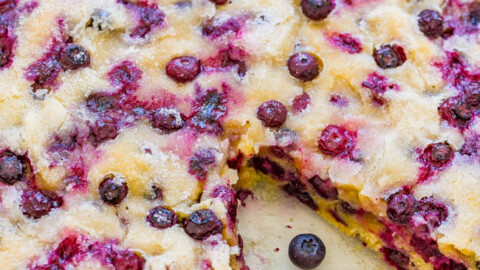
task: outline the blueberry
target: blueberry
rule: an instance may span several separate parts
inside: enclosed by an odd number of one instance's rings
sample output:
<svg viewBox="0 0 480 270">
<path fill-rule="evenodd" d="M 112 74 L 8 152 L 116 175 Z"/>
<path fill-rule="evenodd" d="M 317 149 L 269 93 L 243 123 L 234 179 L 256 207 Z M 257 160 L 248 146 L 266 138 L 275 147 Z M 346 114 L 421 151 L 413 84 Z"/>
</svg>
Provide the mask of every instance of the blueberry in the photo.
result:
<svg viewBox="0 0 480 270">
<path fill-rule="evenodd" d="M 257 110 L 257 118 L 261 121 L 264 126 L 269 127 L 280 127 L 286 121 L 287 115 L 287 110 L 285 106 L 281 102 L 274 100 L 269 100 L 260 105 Z"/>
<path fill-rule="evenodd" d="M 375 61 L 380 68 L 385 69 L 395 68 L 401 66 L 406 60 L 406 56 L 404 51 L 402 47 L 398 45 L 394 44 L 387 44 L 382 46 L 378 49 L 374 49 L 373 57 Z"/>
<path fill-rule="evenodd" d="M 464 102 L 458 102 L 454 108 L 454 113 L 456 117 L 462 121 L 470 121 L 473 115 L 468 103 Z"/>
<path fill-rule="evenodd" d="M 436 199 L 432 197 L 423 197 L 419 202 L 416 210 L 417 214 L 423 217 L 428 224 L 434 228 L 438 227 L 441 223 L 447 219 L 448 215 L 448 208 L 443 203 Z"/>
<path fill-rule="evenodd" d="M 428 147 L 427 148 L 431 147 L 431 156 L 430 160 L 432 164 L 432 165 L 439 166 L 443 165 L 448 162 L 453 158 L 454 152 L 450 145 L 448 143 L 444 142 L 445 143 L 436 143 L 432 144 Z"/>
<path fill-rule="evenodd" d="M 207 238 L 212 235 L 220 233 L 223 229 L 223 225 L 212 210 L 202 209 L 203 210 L 198 210 L 192 213 L 188 218 L 183 221 L 184 229 L 187 234 L 194 239 L 199 240 L 203 240 Z"/>
<path fill-rule="evenodd" d="M 480 3 L 476 2 L 473 2 L 470 7 L 470 14 L 469 12 L 470 23 L 474 25 L 478 25 L 480 21 Z"/>
<path fill-rule="evenodd" d="M 208 133 L 217 135 L 223 132 L 223 128 L 221 124 L 221 120 L 226 116 L 228 112 L 226 95 L 220 91 L 220 93 L 215 90 L 208 90 L 206 94 L 198 97 L 194 104 L 194 114 L 190 119 L 189 124 L 197 131 L 201 133 Z"/>
<path fill-rule="evenodd" d="M 304 15 L 309 18 L 313 20 L 322 20 L 324 19 L 330 14 L 334 7 L 334 3 L 333 0 L 302 0 L 301 3 L 301 8 Z"/>
<path fill-rule="evenodd" d="M 91 129 L 90 136 L 91 134 L 90 139 L 92 143 L 96 145 L 106 141 L 109 140 L 114 139 L 118 136 L 118 131 L 114 120 L 108 117 L 101 117 L 96 121 L 92 127 L 89 128 Z"/>
<path fill-rule="evenodd" d="M 384 255 L 385 260 L 390 264 L 394 266 L 398 269 L 407 269 L 407 268 L 410 263 L 410 259 L 407 255 L 400 251 L 393 249 L 385 247 L 382 247 L 380 250 Z"/>
<path fill-rule="evenodd" d="M 113 175 L 107 175 L 104 179 L 99 186 L 99 193 L 102 200 L 106 203 L 112 205 L 116 205 L 120 204 L 127 195 L 128 191 L 128 187 L 125 182 L 123 182 L 118 178 Z"/>
<path fill-rule="evenodd" d="M 54 208 L 60 207 L 63 203 L 63 199 L 55 194 L 50 192 L 44 192 L 36 190 L 27 190 L 22 195 L 22 200 L 21 205 L 23 210 L 23 214 L 28 217 L 33 219 L 37 219 L 46 215 Z"/>
<path fill-rule="evenodd" d="M 326 253 L 325 245 L 320 238 L 315 235 L 311 234 L 299 234 L 291 240 L 288 253 L 290 259 L 294 265 L 300 268 L 305 269 L 312 269 L 316 267 L 321 264 L 325 257 Z"/>
<path fill-rule="evenodd" d="M 319 195 L 323 198 L 329 200 L 333 200 L 337 199 L 338 195 L 338 191 L 336 187 L 335 187 L 330 179 L 322 179 L 318 176 L 313 176 L 309 181 L 309 182 L 313 187 L 317 193 Z"/>
<path fill-rule="evenodd" d="M 318 206 L 316 203 L 307 191 L 305 191 L 306 189 L 305 185 L 297 179 L 292 180 L 281 188 L 288 194 L 295 197 L 296 198 L 302 203 L 309 207 L 313 210 L 318 210 Z"/>
<path fill-rule="evenodd" d="M 151 122 L 153 127 L 161 130 L 165 132 L 171 132 L 176 131 L 182 128 L 185 124 L 185 120 L 182 115 L 178 110 L 171 108 L 160 108 L 153 114 Z"/>
<path fill-rule="evenodd" d="M 206 180 L 207 175 L 209 168 L 213 166 L 215 164 L 216 160 L 215 153 L 213 149 L 207 148 L 208 149 L 203 149 L 196 152 L 190 160 L 188 172 L 193 175 L 195 175 L 198 180 L 202 180 L 202 181 Z"/>
<path fill-rule="evenodd" d="M 353 133 L 347 130 L 343 126 L 333 125 L 328 125 L 322 132 L 320 137 L 318 141 L 318 145 L 319 149 L 323 154 L 334 157 L 341 157 L 350 154 L 355 146 L 355 137 Z"/>
<path fill-rule="evenodd" d="M 69 44 L 64 48 L 63 48 L 60 54 L 60 62 L 65 69 L 73 70 L 89 66 L 90 64 L 90 57 L 89 53 L 86 49 L 79 45 L 75 44 Z"/>
<path fill-rule="evenodd" d="M 426 9 L 421 12 L 418 16 L 418 23 L 420 31 L 427 37 L 430 38 L 436 38 L 440 36 L 442 34 L 443 30 L 443 18 L 438 12 L 434 10 Z"/>
<path fill-rule="evenodd" d="M 87 98 L 86 102 L 86 106 L 90 111 L 98 113 L 101 112 L 106 112 L 104 111 L 115 109 L 118 105 L 118 100 L 116 96 L 106 93 L 94 93 Z"/>
<path fill-rule="evenodd" d="M 300 52 L 290 56 L 290 57 L 287 63 L 288 70 L 292 76 L 303 81 L 310 81 L 316 78 L 319 74 L 320 70 L 319 65 L 316 59 L 312 54 L 304 52 Z"/>
<path fill-rule="evenodd" d="M 158 229 L 165 229 L 171 227 L 176 224 L 177 218 L 175 212 L 171 210 L 161 206 L 156 207 L 149 211 L 149 213 L 147 217 L 147 222 L 152 226 Z"/>
<path fill-rule="evenodd" d="M 8 185 L 12 185 L 19 181 L 23 179 L 25 172 L 26 167 L 21 157 L 20 157 L 9 151 L 5 151 L 0 154 L 0 182 Z"/>
<path fill-rule="evenodd" d="M 195 79 L 201 71 L 201 63 L 197 58 L 189 56 L 178 57 L 173 59 L 167 64 L 166 69 L 166 74 L 175 81 L 179 83 L 184 83 L 189 82 Z"/>
<path fill-rule="evenodd" d="M 398 192 L 390 197 L 388 201 L 387 211 L 387 215 L 390 220 L 396 223 L 403 224 L 408 223 L 415 212 L 417 204 L 416 199 L 411 194 L 402 192 Z"/>
<path fill-rule="evenodd" d="M 14 40 L 11 38 L 7 36 L 3 37 L 0 37 L 0 68 L 5 66 L 10 63 L 13 56 L 13 50 Z"/>
<path fill-rule="evenodd" d="M 440 115 L 442 119 L 448 122 L 449 124 L 462 130 L 468 127 L 473 117 L 473 113 L 468 102 L 466 104 L 463 97 L 458 96 L 454 97 L 450 97 L 444 100 L 440 105 L 438 109 Z M 472 97 L 469 101 L 471 102 Z"/>
</svg>

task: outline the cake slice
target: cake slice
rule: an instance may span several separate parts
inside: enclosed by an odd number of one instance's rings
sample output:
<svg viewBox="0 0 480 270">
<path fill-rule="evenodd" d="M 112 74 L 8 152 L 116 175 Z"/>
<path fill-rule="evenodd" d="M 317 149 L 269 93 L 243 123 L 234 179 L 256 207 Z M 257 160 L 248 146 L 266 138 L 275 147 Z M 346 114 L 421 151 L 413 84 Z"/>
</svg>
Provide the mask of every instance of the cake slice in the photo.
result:
<svg viewBox="0 0 480 270">
<path fill-rule="evenodd" d="M 215 5 L 209 1 L 182 4 L 170 3 L 111 1 L 2 1 L 2 74 L 0 114 L 1 121 L 0 182 L 1 196 L 0 269 L 232 269 L 241 269 L 244 264 L 241 252 L 241 241 L 236 234 L 236 196 L 231 186 L 238 180 L 237 173 L 226 165 L 229 142 L 220 136 L 223 131 L 222 122 L 233 104 L 232 98 L 236 92 L 229 84 L 209 76 L 202 66 L 199 57 L 210 57 L 204 50 L 209 42 L 201 33 L 201 25 L 215 10 Z"/>
<path fill-rule="evenodd" d="M 277 183 L 284 191 L 317 212 L 345 233 L 359 237 L 365 245 L 381 253 L 385 260 L 397 269 L 478 269 L 478 250 L 476 207 L 478 200 L 474 186 L 478 179 L 473 172 L 478 165 L 477 150 L 477 59 L 471 54 L 477 37 L 476 4 L 455 2 L 352 1 L 302 1 L 297 16 L 302 17 L 294 47 L 278 66 L 288 80 L 266 97 L 260 97 L 249 104 L 250 120 L 247 135 L 235 142 L 245 158 L 240 173 L 240 184 L 247 187 L 260 178 L 267 178 Z M 273 73 L 261 81 L 279 80 Z M 289 83 L 302 88 L 302 92 L 296 91 Z"/>
</svg>

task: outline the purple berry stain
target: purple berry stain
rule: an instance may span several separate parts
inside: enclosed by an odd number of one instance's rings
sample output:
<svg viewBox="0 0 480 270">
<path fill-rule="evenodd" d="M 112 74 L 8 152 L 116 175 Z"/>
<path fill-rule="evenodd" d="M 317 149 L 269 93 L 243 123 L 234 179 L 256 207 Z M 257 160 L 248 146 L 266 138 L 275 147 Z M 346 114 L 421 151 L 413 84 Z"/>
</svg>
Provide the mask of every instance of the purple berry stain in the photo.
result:
<svg viewBox="0 0 480 270">
<path fill-rule="evenodd" d="M 142 71 L 138 68 L 137 68 L 135 64 L 129 61 L 123 61 L 112 69 L 108 74 L 108 77 L 110 81 L 111 85 L 118 89 L 125 91 L 126 90 L 136 90 L 139 85 L 139 81 L 142 77 Z"/>
<path fill-rule="evenodd" d="M 215 153 L 213 149 L 208 148 L 204 149 L 198 151 L 194 153 L 189 162 L 189 167 L 188 172 L 196 177 L 198 180 L 205 181 L 207 177 L 208 169 L 215 165 L 216 161 Z"/>
<path fill-rule="evenodd" d="M 399 86 L 397 84 L 390 82 L 386 77 L 379 74 L 375 72 L 369 74 L 366 80 L 362 82 L 362 87 L 366 88 L 370 90 L 370 96 L 374 104 L 378 106 L 382 106 L 385 104 L 385 100 L 383 96 L 387 90 L 399 90 Z"/>
<path fill-rule="evenodd" d="M 468 65 L 466 60 L 461 57 L 458 52 L 446 52 L 446 58 L 444 62 L 438 62 L 434 65 L 441 70 L 443 79 L 457 90 L 458 90 L 458 94 L 455 96 L 447 98 L 440 104 L 438 109 L 441 120 L 445 121 L 450 125 L 464 132 L 469 128 L 474 119 L 480 112 L 480 69 L 476 67 L 472 67 Z"/>
<path fill-rule="evenodd" d="M 25 76 L 28 80 L 33 82 L 32 86 L 34 91 L 38 89 L 49 89 L 55 86 L 57 82 L 56 81 L 58 76 L 62 70 L 62 66 L 59 61 L 60 52 L 61 52 L 63 44 L 60 40 L 54 40 L 50 46 L 49 50 L 39 59 L 29 66 L 26 70 Z"/>
<path fill-rule="evenodd" d="M 295 97 L 292 103 L 292 108 L 295 113 L 300 113 L 305 110 L 308 106 L 310 104 L 311 100 L 310 96 L 306 93 L 302 93 L 302 94 Z"/>
<path fill-rule="evenodd" d="M 327 38 L 332 46 L 337 48 L 350 54 L 357 54 L 361 52 L 362 50 L 362 45 L 359 39 L 354 37 L 349 33 L 333 33 L 327 36 Z"/>
<path fill-rule="evenodd" d="M 140 270 L 144 269 L 145 259 L 140 256 L 136 253 L 127 249 L 119 249 L 118 245 L 118 240 L 110 240 L 103 242 L 98 242 L 81 235 L 70 234 L 63 239 L 54 250 L 50 251 L 47 256 L 48 262 L 45 264 L 38 264 L 35 262 L 28 268 L 31 270 L 49 270 L 53 269 L 58 270 L 63 270 L 70 269 L 75 266 L 75 264 L 85 258 L 90 257 L 97 259 L 104 265 L 112 267 L 117 270 Z"/>
<path fill-rule="evenodd" d="M 204 94 L 199 87 L 197 87 L 196 94 L 196 98 L 193 104 L 193 114 L 190 119 L 189 126 L 198 132 L 218 135 L 223 132 L 223 128 L 221 124 L 222 120 L 228 113 L 227 104 L 227 88 L 224 84 L 222 93 L 215 89 L 207 89 Z"/>
<path fill-rule="evenodd" d="M 125 4 L 126 8 L 134 12 L 137 21 L 137 25 L 131 31 L 130 36 L 133 38 L 144 38 L 153 30 L 157 28 L 161 28 L 164 24 L 165 18 L 165 13 L 161 10 L 160 10 L 156 4 L 148 4 L 147 1 L 138 1 L 134 3 L 127 0 L 117 0 L 118 3 Z"/>
<path fill-rule="evenodd" d="M 227 34 L 231 34 L 235 36 L 239 36 L 243 27 L 245 24 L 246 18 L 242 16 L 238 17 L 232 17 L 225 21 L 220 20 L 214 18 L 206 20 L 203 24 L 202 29 L 202 34 L 211 40 L 215 40 Z"/>
<path fill-rule="evenodd" d="M 206 59 L 203 63 L 206 72 L 226 72 L 232 70 L 236 72 L 239 77 L 244 77 L 248 71 L 248 67 L 246 63 L 247 54 L 244 50 L 233 45 L 228 45 L 228 47 L 220 50 L 218 52 L 215 56 Z"/>
<path fill-rule="evenodd" d="M 14 54 L 14 48 L 16 44 L 16 36 L 14 35 L 15 27 L 17 20 L 19 16 L 19 10 L 17 10 L 18 0 L 4 0 L 0 2 L 0 70 L 6 68 L 10 67 L 13 60 Z"/>
<path fill-rule="evenodd" d="M 336 105 L 340 107 L 347 107 L 349 103 L 349 101 L 346 97 L 336 94 L 334 94 L 330 96 L 330 101 L 331 103 Z"/>
<path fill-rule="evenodd" d="M 216 186 L 212 191 L 211 195 L 209 195 L 213 198 L 217 198 L 221 199 L 227 209 L 227 213 L 229 218 L 232 222 L 232 226 L 235 223 L 237 214 L 237 205 L 238 207 L 236 191 L 231 188 L 223 185 L 219 185 L 221 186 Z"/>
</svg>

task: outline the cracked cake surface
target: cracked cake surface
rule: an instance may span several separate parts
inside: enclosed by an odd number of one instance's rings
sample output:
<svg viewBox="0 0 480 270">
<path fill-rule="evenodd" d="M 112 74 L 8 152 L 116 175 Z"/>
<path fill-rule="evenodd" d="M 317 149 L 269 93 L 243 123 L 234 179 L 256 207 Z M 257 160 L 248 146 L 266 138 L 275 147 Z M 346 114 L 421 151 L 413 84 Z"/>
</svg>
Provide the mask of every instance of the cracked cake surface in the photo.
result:
<svg viewBox="0 0 480 270">
<path fill-rule="evenodd" d="M 478 40 L 480 17 L 480 3 L 461 0 L 406 1 L 402 0 L 100 0 L 0 0 L 0 269 L 248 269 L 242 253 L 243 241 L 236 231 L 238 201 L 257 180 L 273 181 L 288 196 L 293 196 L 347 234 L 359 237 L 366 246 L 375 250 L 395 269 L 479 269 L 480 261 L 479 169 L 480 165 L 480 58 Z"/>
</svg>

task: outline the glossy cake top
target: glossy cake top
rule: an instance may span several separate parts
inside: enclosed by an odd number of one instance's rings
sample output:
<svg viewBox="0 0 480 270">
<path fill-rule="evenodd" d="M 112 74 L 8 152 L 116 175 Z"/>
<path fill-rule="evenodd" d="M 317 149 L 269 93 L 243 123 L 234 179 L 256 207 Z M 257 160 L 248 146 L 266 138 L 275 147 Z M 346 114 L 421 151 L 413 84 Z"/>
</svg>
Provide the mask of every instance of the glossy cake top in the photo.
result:
<svg viewBox="0 0 480 270">
<path fill-rule="evenodd" d="M 226 269 L 242 265 L 241 241 L 235 234 L 236 198 L 232 186 L 238 181 L 237 169 L 267 146 L 275 146 L 277 158 L 287 160 L 302 172 L 294 179 L 312 187 L 326 199 L 339 196 L 346 197 L 349 190 L 355 190 L 357 207 L 398 224 L 411 224 L 414 228 L 425 226 L 441 248 L 448 245 L 480 261 L 480 230 L 478 177 L 480 127 L 477 121 L 480 103 L 478 29 L 480 6 L 463 1 L 327 0 L 138 1 L 48 0 L 30 1 L 2 0 L 0 4 L 0 198 L 1 204 L 0 269 L 44 269 L 48 266 L 106 269 Z M 282 170 L 277 177 L 289 181 L 288 174 Z M 299 190 L 289 185 L 287 192 L 293 194 Z M 330 179 L 328 189 L 323 179 Z"/>
</svg>

